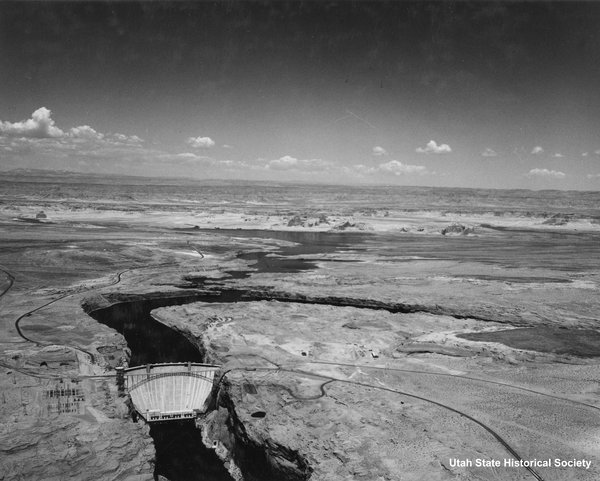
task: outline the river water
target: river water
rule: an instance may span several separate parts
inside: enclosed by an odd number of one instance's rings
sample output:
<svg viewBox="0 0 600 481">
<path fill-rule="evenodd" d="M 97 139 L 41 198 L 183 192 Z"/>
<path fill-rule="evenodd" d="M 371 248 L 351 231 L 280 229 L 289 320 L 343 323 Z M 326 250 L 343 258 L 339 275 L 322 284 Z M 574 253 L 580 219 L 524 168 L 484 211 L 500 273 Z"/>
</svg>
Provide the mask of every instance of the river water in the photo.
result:
<svg viewBox="0 0 600 481">
<path fill-rule="evenodd" d="M 150 314 L 153 309 L 199 301 L 210 302 L 237 302 L 242 297 L 243 291 L 228 290 L 216 295 L 206 295 L 190 294 L 177 297 L 162 297 L 117 303 L 109 307 L 91 312 L 89 316 L 117 331 L 124 336 L 131 352 L 130 367 L 152 363 L 183 362 L 204 362 L 201 353 L 185 337 L 156 321 Z M 231 481 L 231 477 L 213 450 L 206 448 L 202 443 L 200 430 L 195 428 L 192 421 L 172 422 L 151 424 L 151 432 L 156 450 L 156 461 L 155 476 L 161 475 L 172 481 Z M 274 255 L 259 251 L 239 254 L 240 258 L 255 262 L 250 265 L 251 271 L 232 272 L 235 277 L 250 275 L 254 272 L 293 272 L 316 268 L 314 263 L 300 259 L 289 259 L 288 256 L 334 252 L 340 249 L 349 249 L 353 240 L 359 245 L 364 236 L 321 233 L 245 231 L 241 234 L 246 237 L 274 238 L 296 243 L 295 245 L 281 247 Z M 258 465 L 253 467 L 255 479 L 278 479 L 267 468 Z M 240 231 L 230 231 L 239 237 Z"/>
</svg>

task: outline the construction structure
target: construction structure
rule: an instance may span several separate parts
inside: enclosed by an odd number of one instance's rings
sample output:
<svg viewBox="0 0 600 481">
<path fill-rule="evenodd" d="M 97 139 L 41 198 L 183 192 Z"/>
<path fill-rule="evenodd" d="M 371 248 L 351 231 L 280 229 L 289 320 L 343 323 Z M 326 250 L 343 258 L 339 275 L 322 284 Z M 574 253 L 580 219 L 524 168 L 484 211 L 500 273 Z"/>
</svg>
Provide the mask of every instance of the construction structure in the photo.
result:
<svg viewBox="0 0 600 481">
<path fill-rule="evenodd" d="M 128 391 L 134 408 L 145 421 L 150 422 L 191 419 L 206 411 L 206 402 L 212 390 L 215 373 L 219 370 L 219 366 L 189 362 L 180 363 L 151 364 L 129 368 L 117 368 L 117 384 Z"/>
</svg>

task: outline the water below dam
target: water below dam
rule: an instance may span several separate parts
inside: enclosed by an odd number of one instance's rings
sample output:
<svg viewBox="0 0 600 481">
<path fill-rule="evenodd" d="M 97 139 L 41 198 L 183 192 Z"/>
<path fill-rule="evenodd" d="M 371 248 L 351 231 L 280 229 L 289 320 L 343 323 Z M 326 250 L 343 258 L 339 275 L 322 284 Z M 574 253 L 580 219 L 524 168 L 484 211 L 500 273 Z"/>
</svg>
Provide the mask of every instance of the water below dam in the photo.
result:
<svg viewBox="0 0 600 481">
<path fill-rule="evenodd" d="M 191 293 L 178 296 L 149 295 L 147 299 L 119 302 L 109 307 L 89 312 L 90 316 L 123 335 L 131 352 L 130 367 L 152 363 L 185 362 L 205 362 L 199 350 L 182 335 L 156 321 L 150 314 L 153 309 L 199 301 L 210 302 L 236 302 L 242 300 L 244 291 L 225 290 L 213 295 Z M 156 454 L 155 478 L 161 475 L 172 481 L 231 481 L 231 477 L 213 450 L 205 447 L 201 438 L 201 431 L 191 421 L 171 422 L 152 424 L 150 432 L 155 444 Z M 349 237 L 358 245 L 365 236 L 359 235 L 296 232 L 234 231 L 228 232 L 224 230 L 220 233 L 246 237 L 274 238 L 296 243 L 292 245 L 283 246 L 273 253 L 258 251 L 237 254 L 241 258 L 254 262 L 248 271 L 234 271 L 230 273 L 234 278 L 246 277 L 254 272 L 294 272 L 316 268 L 315 263 L 301 259 L 290 259 L 289 256 L 330 252 L 350 248 Z M 269 464 L 262 453 L 252 453 L 252 456 L 243 456 L 247 459 L 253 459 L 252 465 L 246 465 L 248 478 L 263 481 L 285 479 L 270 470 Z M 207 282 L 203 279 L 197 285 Z"/>
<path fill-rule="evenodd" d="M 188 296 L 175 298 L 158 298 L 139 301 L 123 302 L 89 313 L 94 319 L 116 330 L 124 336 L 131 351 L 130 367 L 151 363 L 182 362 L 203 362 L 200 352 L 183 336 L 153 319 L 149 313 L 154 309 L 170 305 L 178 305 L 198 300 L 197 297 Z M 155 477 L 163 476 L 172 481 L 232 481 L 231 477 L 213 450 L 206 448 L 202 442 L 201 431 L 195 428 L 193 421 L 171 421 L 151 424 L 150 433 L 154 441 L 156 453 Z"/>
</svg>

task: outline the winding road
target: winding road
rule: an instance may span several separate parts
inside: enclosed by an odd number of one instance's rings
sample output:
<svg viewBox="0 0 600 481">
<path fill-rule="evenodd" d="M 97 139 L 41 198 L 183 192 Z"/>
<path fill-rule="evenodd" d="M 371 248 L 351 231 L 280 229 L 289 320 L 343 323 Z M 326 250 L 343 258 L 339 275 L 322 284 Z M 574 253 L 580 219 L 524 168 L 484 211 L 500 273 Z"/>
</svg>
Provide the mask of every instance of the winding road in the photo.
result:
<svg viewBox="0 0 600 481">
<path fill-rule="evenodd" d="M 95 361 L 95 355 L 91 352 L 82 348 L 64 344 L 47 343 L 33 339 L 25 334 L 22 329 L 20 324 L 23 319 L 63 299 L 79 294 L 116 285 L 120 283 L 124 274 L 128 272 L 146 269 L 177 265 L 177 263 L 170 262 L 165 263 L 136 267 L 131 267 L 118 272 L 114 276 L 113 280 L 106 284 L 93 286 L 62 295 L 22 314 L 15 320 L 14 325 L 17 332 L 21 338 L 38 346 L 56 345 L 78 351 L 87 355 L 93 364 Z M 6 293 L 13 286 L 15 277 L 5 269 L 0 269 L 3 272 L 7 275 L 10 281 L 9 285 L 0 295 L 0 297 Z M 27 375 L 28 371 L 19 371 Z M 9 368 L 16 369 L 13 365 Z"/>
<path fill-rule="evenodd" d="M 261 367 L 246 367 L 232 368 L 224 372 L 219 379 L 218 385 L 230 371 L 267 371 L 293 373 L 315 378 L 326 380 L 319 387 L 321 392 L 319 395 L 307 397 L 301 397 L 292 392 L 289 388 L 283 389 L 297 400 L 302 401 L 315 400 L 327 395 L 325 387 L 335 382 L 375 389 L 419 400 L 434 405 L 458 415 L 478 425 L 491 435 L 501 445 L 518 461 L 523 461 L 523 459 L 513 447 L 497 432 L 491 427 L 468 414 L 453 407 L 419 395 L 383 386 L 377 385 L 315 373 L 299 369 L 292 369 L 280 367 Z M 545 481 L 543 477 L 531 467 L 526 465 L 524 467 L 533 477 L 539 481 Z M 269 360 L 272 364 L 276 364 Z"/>
<path fill-rule="evenodd" d="M 266 358 L 262 358 L 270 363 L 272 367 L 259 366 L 255 367 L 234 367 L 223 372 L 216 384 L 220 384 L 228 373 L 234 371 L 260 371 L 281 372 L 307 376 L 322 380 L 319 386 L 319 394 L 308 396 L 300 396 L 287 387 L 279 384 L 277 385 L 295 399 L 299 401 L 310 401 L 319 399 L 327 395 L 327 387 L 335 383 L 346 384 L 383 391 L 419 400 L 431 404 L 462 417 L 479 426 L 492 436 L 509 454 L 519 461 L 523 461 L 521 455 L 497 432 L 493 428 L 465 412 L 443 403 L 417 394 L 380 385 L 315 373 L 310 371 L 282 366 Z M 376 366 L 365 364 L 340 363 L 329 361 L 309 360 L 304 364 L 312 364 L 331 365 L 392 372 L 399 372 L 430 376 L 439 376 L 459 378 L 472 382 L 486 383 L 552 398 L 599 411 L 600 407 L 583 402 L 503 382 L 445 373 Z M 131 271 L 169 266 L 177 263 L 164 263 L 155 265 L 127 268 L 114 274 L 114 278 L 108 283 L 62 295 L 22 314 L 15 320 L 14 325 L 20 337 L 26 341 L 41 346 L 49 344 L 31 338 L 24 333 L 20 324 L 23 319 L 61 300 L 74 295 L 119 284 L 124 274 Z M 31 377 L 55 379 L 56 376 L 40 374 L 28 370 L 17 368 L 6 363 L 0 362 L 3 367 L 16 370 Z M 8 292 L 14 284 L 15 278 L 7 269 L 0 269 L 8 279 L 8 284 L 0 294 L 0 298 Z M 544 481 L 543 477 L 530 466 L 523 466 L 537 481 Z M 91 361 L 95 361 L 94 354 L 86 350 L 64 344 L 64 347 L 77 350 L 88 355 Z M 77 376 L 78 378 L 97 377 L 106 377 L 105 376 Z"/>
<path fill-rule="evenodd" d="M 600 411 L 600 406 L 594 405 L 564 397 L 558 396 L 508 383 L 471 377 L 467 376 L 426 371 L 384 367 L 366 365 L 362 364 L 340 363 L 325 361 L 310 361 L 309 364 L 320 364 L 341 366 L 379 370 L 384 372 L 386 371 L 425 375 L 438 376 L 456 378 L 496 385 L 526 392 L 559 400 Z"/>
</svg>

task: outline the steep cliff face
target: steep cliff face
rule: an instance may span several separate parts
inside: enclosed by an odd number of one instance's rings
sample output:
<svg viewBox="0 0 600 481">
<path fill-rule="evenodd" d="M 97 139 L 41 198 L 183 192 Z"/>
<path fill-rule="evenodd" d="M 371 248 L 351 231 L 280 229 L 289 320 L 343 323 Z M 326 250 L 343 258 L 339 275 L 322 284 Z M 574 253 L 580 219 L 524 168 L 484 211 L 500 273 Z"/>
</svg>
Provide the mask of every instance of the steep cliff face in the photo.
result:
<svg viewBox="0 0 600 481">
<path fill-rule="evenodd" d="M 172 424 L 153 426 L 149 433 L 153 437 L 156 450 L 156 475 L 163 475 L 172 480 L 202 479 L 221 480 L 230 478 L 247 481 L 301 481 L 309 478 L 311 471 L 307 461 L 295 450 L 270 435 L 267 424 L 252 422 L 262 420 L 252 414 L 257 410 L 244 404 L 244 393 L 240 399 L 237 378 L 233 381 L 224 378 L 214 388 L 211 407 L 199 429 L 193 429 L 193 424 L 178 425 Z M 137 362 L 180 362 L 187 361 L 224 363 L 209 341 L 205 342 L 187 330 L 181 330 L 161 323 L 161 316 L 149 315 L 150 309 L 161 306 L 188 302 L 195 298 L 183 296 L 174 297 L 154 295 L 121 297 L 120 302 L 104 309 L 91 312 L 93 317 L 123 334 L 131 350 L 131 359 Z M 89 303 L 85 306 L 89 311 L 93 304 Z M 210 450 L 203 449 L 202 442 Z"/>
<path fill-rule="evenodd" d="M 308 461 L 297 449 L 293 449 L 270 434 L 268 423 L 263 420 L 267 412 L 256 409 L 253 403 L 248 404 L 248 397 L 258 394 L 253 385 L 241 382 L 237 373 L 229 379 L 225 370 L 212 391 L 209 410 L 199 423 L 204 444 L 215 451 L 232 477 L 238 481 L 303 481 L 309 479 L 313 470 Z M 224 360 L 219 354 L 219 347 L 213 344 L 204 336 L 168 322 L 163 315 L 169 308 L 152 311 L 152 317 L 159 322 L 163 323 L 190 341 L 202 355 L 203 361 L 208 363 L 223 364 Z"/>
<path fill-rule="evenodd" d="M 215 389 L 216 405 L 214 410 L 208 413 L 202 421 L 205 443 L 214 447 L 234 478 L 246 481 L 304 481 L 310 479 L 313 470 L 301 453 L 279 442 L 271 436 L 267 424 L 248 423 L 244 418 L 248 416 L 241 413 L 246 408 L 238 394 L 240 390 L 237 384 L 225 380 Z M 264 411 L 257 411 L 249 415 L 257 420 L 267 415 Z"/>
<path fill-rule="evenodd" d="M 89 314 L 101 323 L 111 327 L 123 335 L 131 352 L 130 365 L 167 362 L 203 362 L 203 355 L 179 333 L 155 321 L 150 315 L 151 309 L 161 306 L 189 302 L 189 296 L 155 292 L 141 295 L 124 295 L 112 300 L 117 302 L 93 311 Z M 145 433 L 153 442 L 152 458 L 155 459 L 155 476 L 159 479 L 167 479 L 173 481 L 200 479 L 204 481 L 231 481 L 230 477 L 213 451 L 203 446 L 200 432 L 191 421 L 173 421 L 165 423 L 153 423 Z"/>
<path fill-rule="evenodd" d="M 472 332 L 482 327 L 505 329 L 504 324 L 423 312 L 391 312 L 375 302 L 370 309 L 319 303 L 246 300 L 234 303 L 203 302 L 154 310 L 153 317 L 188 337 L 203 352 L 206 361 L 222 365 L 222 379 L 215 384 L 213 408 L 201 422 L 204 444 L 213 447 L 237 480 L 316 480 L 337 481 L 352 479 L 368 481 L 403 478 L 445 481 L 472 476 L 464 469 L 448 465 L 459 449 L 467 459 L 482 455 L 501 460 L 507 456 L 507 445 L 517 453 L 523 445 L 510 443 L 515 439 L 527 439 L 529 426 L 522 427 L 511 420 L 515 410 L 526 410 L 533 420 L 549 406 L 546 392 L 523 388 L 519 383 L 495 382 L 479 378 L 480 371 L 490 364 L 489 352 L 474 342 L 452 336 L 453 332 Z M 579 431 L 586 428 L 575 422 L 579 411 L 588 407 L 554 396 L 551 403 L 571 444 L 581 438 Z M 509 377 L 523 361 L 516 350 L 498 345 L 493 352 L 495 369 Z M 551 453 L 572 449 L 549 433 L 537 442 Z M 506 470 L 498 473 L 498 479 L 524 479 L 531 474 Z M 500 399 L 500 405 L 480 399 Z M 591 481 L 596 476 L 584 474 Z"/>
</svg>

